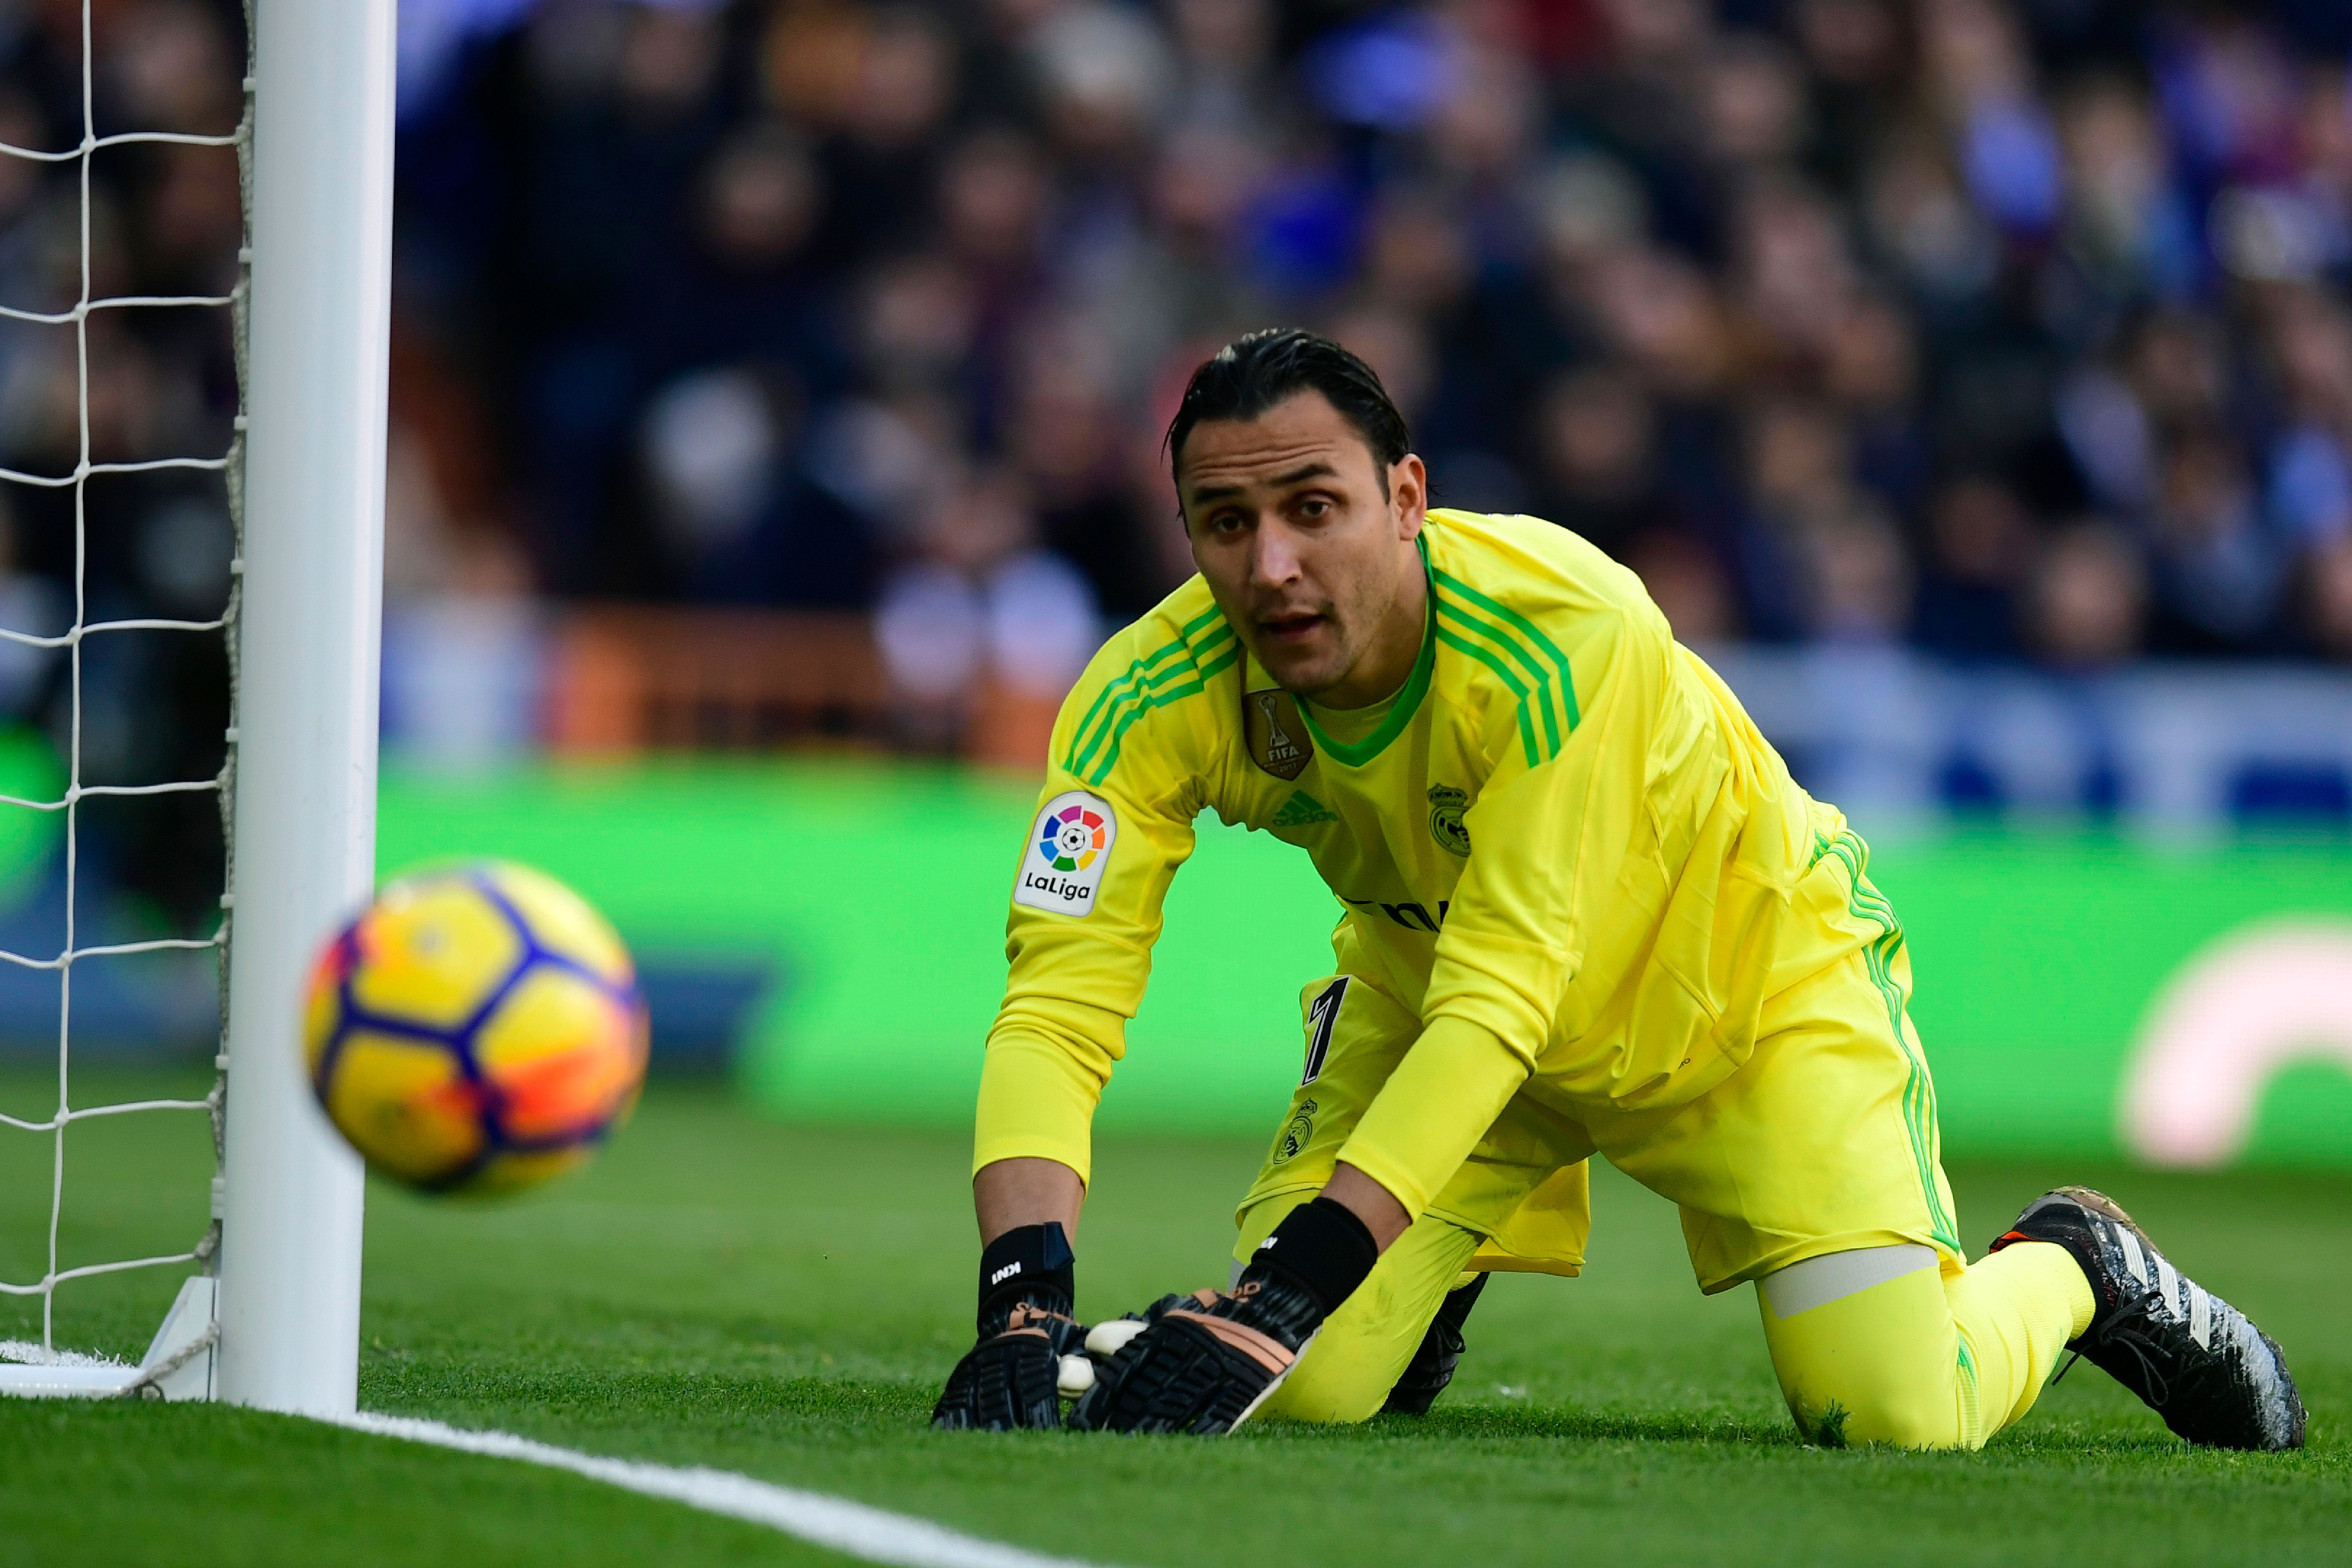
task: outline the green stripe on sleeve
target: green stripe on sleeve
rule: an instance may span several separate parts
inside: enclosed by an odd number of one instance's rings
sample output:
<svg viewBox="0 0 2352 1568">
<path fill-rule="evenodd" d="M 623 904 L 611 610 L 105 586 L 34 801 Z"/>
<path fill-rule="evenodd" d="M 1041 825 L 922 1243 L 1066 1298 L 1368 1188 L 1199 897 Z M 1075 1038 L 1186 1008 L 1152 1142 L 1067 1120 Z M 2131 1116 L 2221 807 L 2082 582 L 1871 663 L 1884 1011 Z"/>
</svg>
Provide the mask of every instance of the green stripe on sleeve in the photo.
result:
<svg viewBox="0 0 2352 1568">
<path fill-rule="evenodd" d="M 1574 692 L 1572 674 L 1569 659 L 1536 623 L 1447 573 L 1439 570 L 1434 574 L 1441 584 L 1456 592 L 1465 600 L 1514 627 L 1547 657 L 1558 671 L 1569 730 L 1573 730 L 1580 717 Z"/>
<path fill-rule="evenodd" d="M 1562 732 L 1555 721 L 1551 693 L 1554 685 L 1550 672 L 1538 663 L 1520 642 L 1496 625 L 1469 614 L 1441 593 L 1436 601 L 1439 615 L 1490 641 L 1514 659 L 1526 671 L 1531 684 L 1524 690 L 1534 698 L 1535 710 L 1541 715 L 1543 732 L 1542 756 L 1547 760 L 1558 754 Z M 1523 723 L 1526 710 L 1522 704 Z"/>
<path fill-rule="evenodd" d="M 1122 700 L 1141 683 L 1147 672 L 1184 647 L 1181 641 L 1170 643 L 1131 663 L 1126 671 L 1106 683 L 1075 730 L 1064 767 L 1075 773 L 1080 750 L 1086 746 L 1086 739 L 1107 708 Z"/>
<path fill-rule="evenodd" d="M 1074 733 L 1064 764 L 1066 771 L 1081 774 L 1111 733 L 1122 707 L 1147 695 L 1150 689 L 1177 679 L 1203 655 L 1234 635 L 1214 609 L 1183 626 L 1180 638 L 1133 662 L 1126 672 L 1104 688 Z M 1189 638 L 1214 620 L 1216 625 L 1196 647 L 1189 646 Z M 1182 652 L 1192 654 L 1191 659 L 1166 663 Z"/>
<path fill-rule="evenodd" d="M 1166 688 L 1139 697 L 1126 707 L 1108 736 L 1109 745 L 1085 781 L 1090 787 L 1100 787 L 1117 763 L 1125 732 L 1150 711 L 1202 692 L 1209 679 L 1233 667 L 1239 658 L 1240 648 L 1228 631 L 1220 650 L 1205 663 L 1183 667 L 1189 678 Z M 1221 639 L 1213 637 L 1204 641 L 1203 648 L 1219 647 Z"/>
<path fill-rule="evenodd" d="M 1445 629 L 1442 625 L 1436 632 L 1437 641 L 1486 665 L 1517 699 L 1518 730 L 1527 765 L 1532 769 L 1538 762 L 1535 731 L 1527 699 L 1528 689 L 1491 650 Z"/>
</svg>

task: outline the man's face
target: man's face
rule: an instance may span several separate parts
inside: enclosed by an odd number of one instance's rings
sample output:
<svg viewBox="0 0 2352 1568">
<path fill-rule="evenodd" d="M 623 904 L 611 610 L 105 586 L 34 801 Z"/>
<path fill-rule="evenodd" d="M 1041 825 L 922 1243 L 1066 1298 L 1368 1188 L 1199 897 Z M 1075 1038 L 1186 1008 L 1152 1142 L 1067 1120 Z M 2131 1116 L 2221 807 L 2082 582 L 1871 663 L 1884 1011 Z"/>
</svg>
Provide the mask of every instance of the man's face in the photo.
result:
<svg viewBox="0 0 2352 1568">
<path fill-rule="evenodd" d="M 1409 455 L 1383 473 L 1363 437 L 1320 393 L 1309 391 L 1293 395 L 1253 420 L 1203 422 L 1190 431 L 1179 458 L 1178 489 L 1193 557 L 1221 608 L 1260 662 L 1285 689 L 1312 697 L 1338 688 L 1382 639 L 1409 638 L 1405 662 L 1419 649 L 1420 616 L 1400 615 L 1423 568 L 1413 546 L 1425 513 L 1425 481 L 1421 459 Z M 1381 691 L 1354 694 L 1357 701 L 1376 700 Z"/>
</svg>

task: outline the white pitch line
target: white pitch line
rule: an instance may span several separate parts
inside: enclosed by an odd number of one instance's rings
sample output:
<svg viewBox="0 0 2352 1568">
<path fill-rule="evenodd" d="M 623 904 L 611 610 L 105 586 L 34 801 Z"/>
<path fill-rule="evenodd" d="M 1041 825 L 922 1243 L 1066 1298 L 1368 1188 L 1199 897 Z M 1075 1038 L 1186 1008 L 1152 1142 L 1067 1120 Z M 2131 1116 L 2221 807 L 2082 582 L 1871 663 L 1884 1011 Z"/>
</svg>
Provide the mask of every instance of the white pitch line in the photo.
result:
<svg viewBox="0 0 2352 1568">
<path fill-rule="evenodd" d="M 683 1468 L 600 1457 L 496 1431 L 467 1430 L 434 1421 L 361 1412 L 325 1419 L 362 1432 L 565 1470 L 641 1494 L 676 1501 L 704 1511 L 747 1521 L 865 1561 L 909 1568 L 1097 1568 L 1078 1560 L 1050 1556 L 958 1532 L 919 1519 L 818 1493 L 775 1485 L 736 1473 L 701 1467 Z"/>
<path fill-rule="evenodd" d="M 0 1363 L 37 1366 L 134 1371 L 133 1364 L 110 1357 L 45 1348 L 37 1342 L 15 1340 L 0 1340 Z"/>
</svg>

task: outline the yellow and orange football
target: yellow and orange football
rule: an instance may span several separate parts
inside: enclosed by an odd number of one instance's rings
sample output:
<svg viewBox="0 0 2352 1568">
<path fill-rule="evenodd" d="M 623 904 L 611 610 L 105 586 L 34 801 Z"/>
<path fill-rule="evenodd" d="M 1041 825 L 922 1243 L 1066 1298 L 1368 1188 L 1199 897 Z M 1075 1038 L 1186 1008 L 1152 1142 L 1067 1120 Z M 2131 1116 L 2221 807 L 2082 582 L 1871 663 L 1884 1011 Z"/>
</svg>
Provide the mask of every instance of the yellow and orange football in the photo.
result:
<svg viewBox="0 0 2352 1568">
<path fill-rule="evenodd" d="M 311 972 L 304 1037 L 312 1087 L 331 1120 L 377 1171 L 429 1192 L 504 1193 L 534 1184 L 581 1164 L 635 1107 L 647 1059 L 647 1020 L 627 951 L 609 923 L 583 900 L 552 878 L 516 864 L 485 862 L 426 870 L 389 884 L 371 907 L 325 947 Z"/>
</svg>

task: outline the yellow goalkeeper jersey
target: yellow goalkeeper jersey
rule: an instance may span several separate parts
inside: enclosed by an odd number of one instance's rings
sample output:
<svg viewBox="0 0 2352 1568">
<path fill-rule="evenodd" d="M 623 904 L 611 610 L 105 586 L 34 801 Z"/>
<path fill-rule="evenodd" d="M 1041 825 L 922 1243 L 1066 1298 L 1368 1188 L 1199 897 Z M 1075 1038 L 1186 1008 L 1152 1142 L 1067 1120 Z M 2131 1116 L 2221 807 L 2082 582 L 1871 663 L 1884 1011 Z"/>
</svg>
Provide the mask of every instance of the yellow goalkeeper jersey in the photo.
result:
<svg viewBox="0 0 2352 1568">
<path fill-rule="evenodd" d="M 1431 594 L 1424 643 L 1405 687 L 1376 710 L 1332 713 L 1283 691 L 1246 653 L 1197 576 L 1100 649 L 1061 710 L 1040 805 L 1020 860 L 1008 929 L 1009 987 L 987 1044 L 974 1166 L 1020 1155 L 1052 1157 L 1088 1175 L 1090 1118 L 1143 994 L 1168 885 L 1191 851 L 1202 811 L 1301 848 L 1344 909 L 1334 940 L 1342 962 L 1424 1020 L 1423 1051 L 1447 1024 L 1513 1058 L 1502 1081 L 1475 1092 L 1444 1136 L 1420 1128 L 1447 1109 L 1365 1119 L 1416 1148 L 1343 1152 L 1418 1211 L 1507 1098 L 1522 1087 L 1563 1110 L 1595 1101 L 1627 1110 L 1675 1103 L 1706 1091 L 1750 1054 L 1795 884 L 1816 858 L 1807 798 L 1723 683 L 1672 634 L 1636 577 L 1576 535 L 1540 520 L 1433 510 L 1421 537 Z"/>
</svg>

